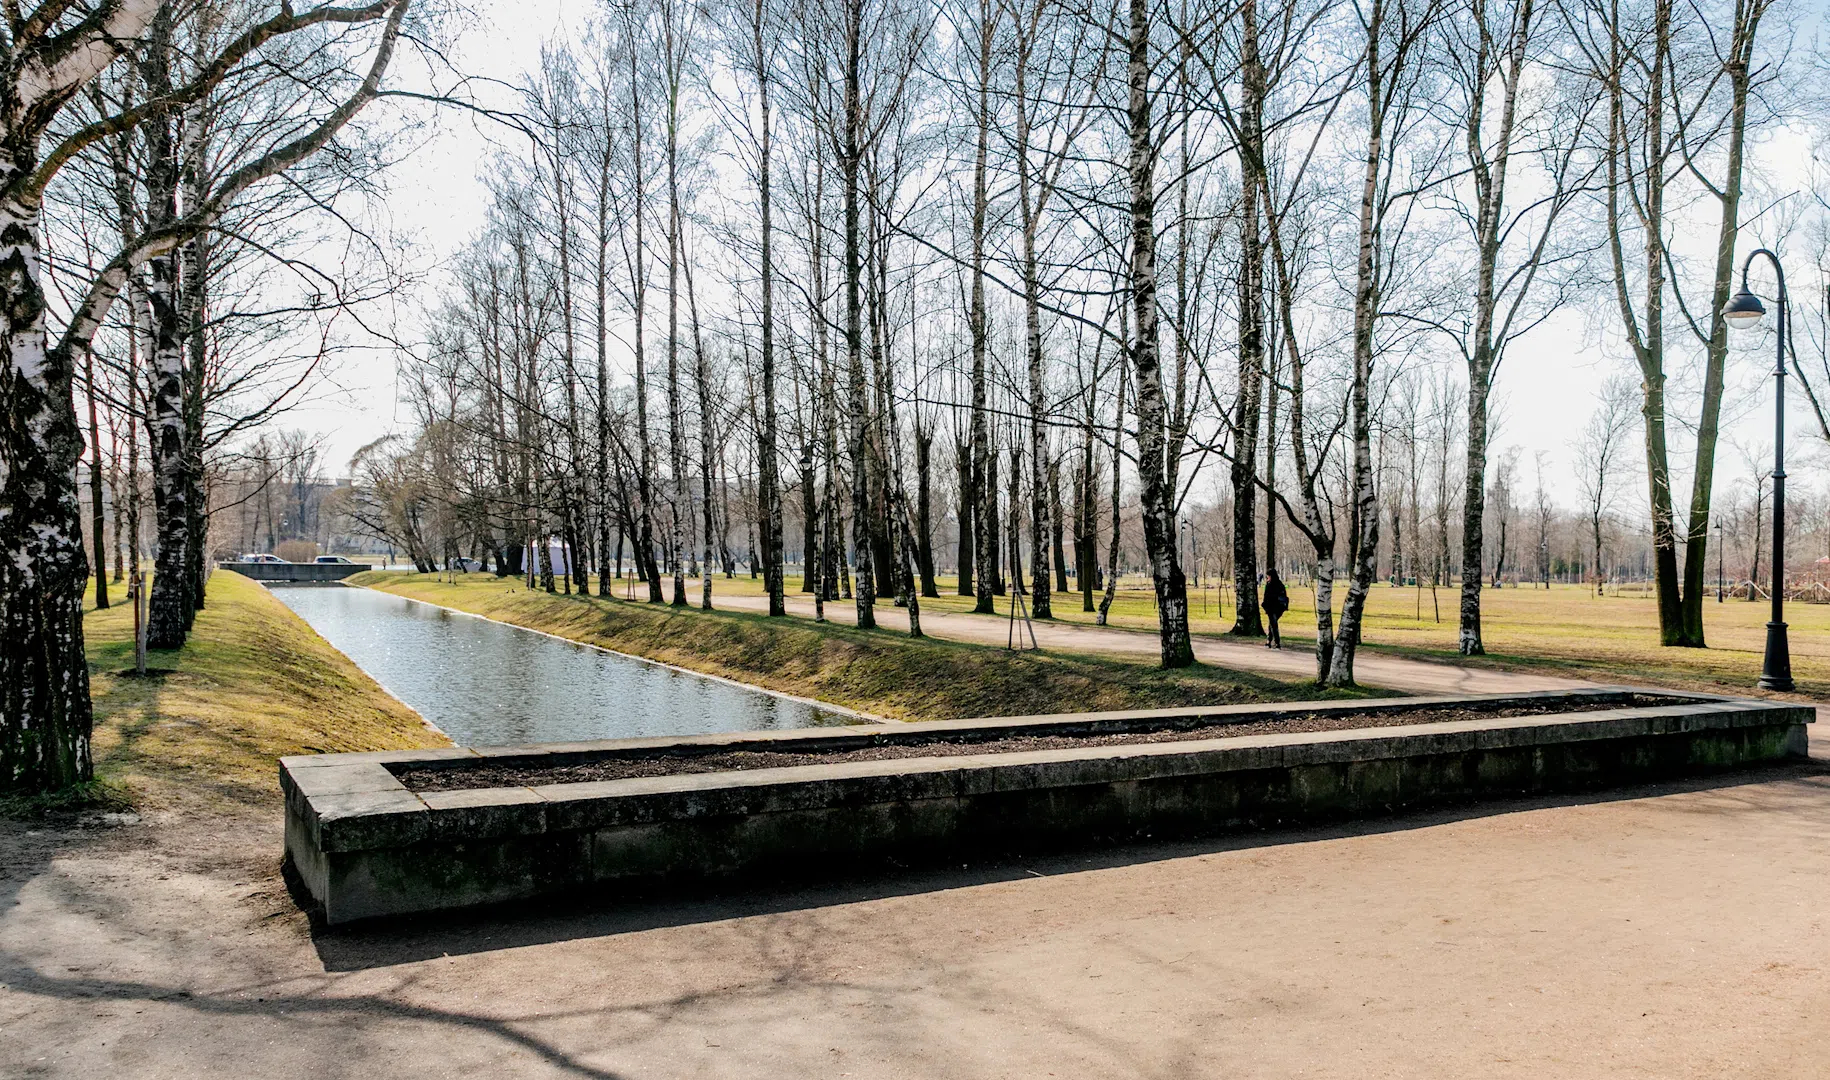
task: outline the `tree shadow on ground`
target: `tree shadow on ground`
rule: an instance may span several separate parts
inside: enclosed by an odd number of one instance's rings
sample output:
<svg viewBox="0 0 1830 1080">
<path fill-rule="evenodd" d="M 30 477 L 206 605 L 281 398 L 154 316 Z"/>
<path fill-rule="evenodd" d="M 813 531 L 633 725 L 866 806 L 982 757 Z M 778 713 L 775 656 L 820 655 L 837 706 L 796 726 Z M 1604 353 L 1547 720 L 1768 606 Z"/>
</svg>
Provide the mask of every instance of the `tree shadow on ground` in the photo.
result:
<svg viewBox="0 0 1830 1080">
<path fill-rule="evenodd" d="M 524 1027 L 528 1017 L 416 1004 L 380 994 L 328 995 L 321 978 L 306 972 L 243 971 L 226 987 L 201 988 L 188 976 L 97 973 L 53 965 L 0 948 L 0 990 L 17 999 L 59 1002 L 85 1009 L 110 1005 L 169 1006 L 208 1022 L 238 1024 L 277 1022 L 298 1034 L 314 1023 L 404 1024 L 484 1036 L 531 1055 L 563 1073 L 598 1080 L 619 1080 L 625 1074 L 592 1066 Z M 92 813 L 55 815 L 38 821 L 0 819 L 0 925 L 21 908 L 21 895 L 29 886 L 48 891 L 52 910 L 77 913 L 105 936 L 111 931 L 131 933 L 141 926 L 133 896 L 84 888 L 82 878 L 70 878 L 52 865 L 58 861 L 137 856 L 157 848 L 161 867 L 175 875 L 193 872 L 219 877 L 226 863 L 247 862 L 231 875 L 255 883 L 260 874 L 242 845 L 232 840 L 224 852 L 207 836 L 197 846 L 205 850 L 170 851 L 142 824 L 115 826 Z M 0 1039 L 0 1076 L 21 1063 Z M 208 972 L 220 958 L 199 956 L 195 962 L 200 972 Z M 21 1075 L 53 1075 L 55 1071 L 42 1067 Z M 343 1075 L 327 1065 L 318 1075 Z M 195 1076 L 213 1072 L 199 1064 Z"/>
<path fill-rule="evenodd" d="M 851 904 L 896 897 L 1260 848 L 1399 832 L 1519 812 L 1790 782 L 1797 800 L 1822 804 L 1830 790 L 1830 761 L 1814 758 L 1755 769 L 1586 793 L 1514 798 L 1407 812 L 1385 817 L 1196 837 L 1149 839 L 1093 850 L 1059 850 L 906 865 L 887 859 L 847 860 L 786 876 L 687 884 L 638 892 L 601 886 L 545 898 L 439 913 L 383 918 L 340 927 L 313 926 L 313 943 L 327 971 L 353 971 L 461 955 Z"/>
<path fill-rule="evenodd" d="M 1515 799 L 1372 820 L 1199 839 L 1155 840 L 1100 851 L 977 860 L 963 866 L 834 866 L 824 879 L 764 883 L 739 893 L 702 891 L 632 897 L 578 896 L 467 913 L 317 931 L 307 943 L 298 915 L 291 930 L 247 936 L 259 914 L 231 895 L 190 915 L 194 922 L 221 922 L 209 932 L 152 941 L 150 953 L 125 954 L 100 966 L 25 943 L 0 952 L 0 985 L 34 1002 L 0 1059 L 75 1042 L 72 1023 L 112 1046 L 145 1032 L 132 1019 L 143 1005 L 162 1038 L 127 1044 L 141 1055 L 163 1047 L 164 1060 L 188 1075 L 251 1074 L 265 1055 L 307 1055 L 314 1076 L 372 1076 L 391 1053 L 417 1051 L 449 1067 L 474 1065 L 479 1075 L 500 1075 L 515 1054 L 554 1073 L 607 1080 L 638 1070 L 644 1054 L 684 1052 L 708 1023 L 736 1023 L 727 1041 L 753 1066 L 806 1032 L 794 1024 L 810 1014 L 838 1017 L 862 1000 L 897 1020 L 853 1026 L 849 1033 L 870 1032 L 879 1058 L 930 1063 L 929 1075 L 970 1075 L 978 1045 L 943 1019 L 996 1012 L 1012 1031 L 1047 1032 L 1047 1041 L 1093 1051 L 1106 1068 L 1088 1068 L 1082 1075 L 1200 1075 L 1212 1072 L 1214 1049 L 1191 1022 L 1163 1068 L 1137 1068 L 1137 1045 L 1056 997 L 1012 1000 L 1008 987 L 965 973 L 896 980 L 883 967 L 836 966 L 832 953 L 856 927 L 870 926 L 872 955 L 914 958 L 893 971 L 926 963 L 929 926 L 884 925 L 875 910 L 829 911 L 863 901 L 1270 847 L 1401 832 L 1526 811 L 1703 792 L 1678 804 L 1687 815 L 1774 813 L 1810 843 L 1830 824 L 1830 761 L 1819 760 L 1586 795 Z M 96 889 L 95 867 L 74 874 L 49 867 L 53 858 L 122 855 L 149 842 L 135 829 L 58 830 L 0 822 L 0 923 L 15 908 L 20 888 L 36 878 L 55 895 L 33 899 L 39 910 L 90 912 L 100 938 L 146 943 L 145 908 L 161 899 L 121 887 Z M 547 956 L 503 957 L 520 995 L 437 981 L 443 966 L 415 963 L 443 956 L 478 956 L 541 943 L 580 942 L 666 927 L 693 927 L 690 942 L 606 941 L 593 958 L 612 963 L 703 948 L 731 963 L 733 972 L 681 986 L 647 972 L 625 988 L 570 974 L 572 995 L 544 1001 L 534 991 Z M 254 844 L 271 854 L 279 838 L 271 820 L 211 832 L 218 854 L 185 833 L 163 843 L 155 869 L 180 862 L 208 868 Z M 1282 990 L 1274 981 L 1234 985 L 1242 973 L 1227 970 L 1228 997 L 1189 1006 L 1221 1012 Z M 812 921 L 750 917 L 806 910 L 829 915 Z M 132 1005 L 123 1019 L 99 1020 L 109 1003 Z M 1128 943 L 1148 954 L 1148 939 Z"/>
</svg>

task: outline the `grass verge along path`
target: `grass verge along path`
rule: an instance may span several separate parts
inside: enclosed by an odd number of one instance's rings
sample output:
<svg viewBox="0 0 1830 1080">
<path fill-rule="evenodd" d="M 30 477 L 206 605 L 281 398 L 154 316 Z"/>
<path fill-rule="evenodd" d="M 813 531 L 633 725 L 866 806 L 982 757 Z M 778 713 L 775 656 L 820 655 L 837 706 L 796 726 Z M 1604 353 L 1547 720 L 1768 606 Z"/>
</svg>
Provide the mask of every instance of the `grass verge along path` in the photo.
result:
<svg viewBox="0 0 1830 1080">
<path fill-rule="evenodd" d="M 96 718 L 94 746 L 97 780 L 149 809 L 213 810 L 278 803 L 276 759 L 285 754 L 419 748 L 447 745 L 447 741 L 325 641 L 262 586 L 233 573 L 217 573 L 208 582 L 208 605 L 198 613 L 190 640 L 179 650 L 148 652 L 148 668 L 170 673 L 133 677 L 132 609 L 126 604 L 86 613 L 85 629 Z"/>
<path fill-rule="evenodd" d="M 586 643 L 893 718 L 913 720 L 1243 703 L 1362 695 L 1366 692 L 1322 693 L 1312 684 L 1204 665 L 1167 673 L 1146 662 L 1070 651 L 1016 652 L 987 646 L 792 619 L 776 621 L 754 613 L 700 610 L 577 595 L 552 595 L 486 574 L 468 575 L 453 583 L 433 576 L 398 572 L 363 572 L 347 582 L 434 603 Z"/>
</svg>

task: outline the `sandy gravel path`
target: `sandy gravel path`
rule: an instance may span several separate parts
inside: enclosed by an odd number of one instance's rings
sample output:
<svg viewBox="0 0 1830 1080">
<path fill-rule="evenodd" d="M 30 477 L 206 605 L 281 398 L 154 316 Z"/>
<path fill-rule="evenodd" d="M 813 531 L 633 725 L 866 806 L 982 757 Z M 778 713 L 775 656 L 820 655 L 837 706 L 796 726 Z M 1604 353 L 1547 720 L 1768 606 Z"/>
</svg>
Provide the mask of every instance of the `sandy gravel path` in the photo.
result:
<svg viewBox="0 0 1830 1080">
<path fill-rule="evenodd" d="M 1643 789 L 1591 800 L 1536 800 L 1345 827 L 1129 848 L 1094 856 L 1008 862 L 727 898 L 531 910 L 313 936 L 277 881 L 277 814 L 61 830 L 0 823 L 0 1077 L 503 1078 L 1367 1077 L 1704 1078 L 1820 1077 L 1830 1054 L 1830 843 L 1830 765 L 1819 737 L 1817 761 L 1703 783 Z"/>
</svg>

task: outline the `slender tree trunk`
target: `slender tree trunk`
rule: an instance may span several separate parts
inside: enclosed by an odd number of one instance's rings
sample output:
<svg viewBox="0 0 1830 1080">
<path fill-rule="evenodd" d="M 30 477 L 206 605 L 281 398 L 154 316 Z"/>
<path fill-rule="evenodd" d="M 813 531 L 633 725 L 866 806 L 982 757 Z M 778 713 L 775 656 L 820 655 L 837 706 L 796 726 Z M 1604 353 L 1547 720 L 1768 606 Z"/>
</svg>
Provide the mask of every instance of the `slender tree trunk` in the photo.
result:
<svg viewBox="0 0 1830 1080">
<path fill-rule="evenodd" d="M 93 569 L 96 609 L 106 609 L 110 606 L 107 588 L 107 550 L 105 534 L 105 513 L 97 396 L 98 390 L 95 378 L 93 351 L 85 348 L 83 358 L 87 398 L 89 433 L 88 456 L 91 509 L 91 532 L 94 556 Z"/>
<path fill-rule="evenodd" d="M 1021 534 L 1022 449 L 1018 446 L 1012 445 L 1009 477 L 1010 489 L 1007 499 L 1009 514 L 1008 534 L 1011 538 L 1009 549 L 1009 564 L 1012 572 L 1011 583 L 1013 593 L 1021 593 L 1024 578 L 1020 538 Z M 1014 595 L 1010 606 L 1015 607 Z"/>
<path fill-rule="evenodd" d="M 190 501 L 195 489 L 187 474 L 191 459 L 187 444 L 186 387 L 180 266 L 176 253 L 165 252 L 145 263 L 151 339 L 149 357 L 148 431 L 157 546 L 146 633 L 148 648 L 175 649 L 182 645 L 194 614 L 195 594 L 190 578 L 188 548 L 192 539 Z M 141 129 L 148 159 L 145 167 L 146 229 L 168 228 L 178 217 L 180 166 L 175 111 L 168 106 Z M 148 90 L 157 95 L 171 92 L 172 15 L 161 11 L 150 32 L 144 69 Z"/>
<path fill-rule="evenodd" d="M 1502 343 L 1496 340 L 1497 275 L 1517 94 L 1532 17 L 1532 0 L 1524 0 L 1518 11 L 1506 54 L 1511 62 L 1500 72 L 1499 89 L 1502 95 L 1498 129 L 1494 136 L 1494 160 L 1488 161 L 1485 146 L 1485 105 L 1489 72 L 1493 71 L 1493 44 L 1483 8 L 1477 54 L 1473 61 L 1478 80 L 1466 122 L 1465 137 L 1472 181 L 1476 194 L 1475 236 L 1477 260 L 1473 342 L 1467 358 L 1469 387 L 1463 515 L 1463 575 L 1457 648 L 1464 655 L 1484 654 L 1481 623 L 1481 573 L 1466 574 L 1466 564 L 1483 565 L 1485 481 L 1489 432 L 1489 405 L 1492 382 Z"/>
<path fill-rule="evenodd" d="M 936 582 L 932 541 L 932 504 L 931 464 L 933 433 L 931 428 L 918 427 L 916 434 L 917 488 L 915 552 L 920 581 L 920 594 L 924 597 L 939 597 L 938 587 Z"/>
<path fill-rule="evenodd" d="M 814 462 L 814 446 L 810 432 L 803 443 L 800 460 L 800 483 L 803 520 L 802 539 L 802 592 L 818 594 L 820 576 L 820 565 L 816 556 L 819 521 L 816 486 L 818 478 Z"/>
<path fill-rule="evenodd" d="M 1270 493 L 1264 502 L 1263 555 L 1263 567 L 1269 571 L 1278 571 L 1277 517 L 1279 508 L 1275 495 L 1277 488 L 1277 444 L 1278 391 L 1277 382 L 1279 368 L 1276 349 L 1267 349 L 1268 370 L 1266 379 L 1267 399 L 1264 447 L 1264 489 Z M 1251 594 L 1254 604 L 1258 601 L 1256 581 L 1249 582 L 1246 591 Z M 1243 594 L 1236 593 L 1236 603 L 1243 602 L 1239 599 Z M 1234 584 L 1237 590 L 1237 575 Z"/>
<path fill-rule="evenodd" d="M 1177 556 L 1174 492 L 1168 483 L 1166 414 L 1160 365 L 1154 221 L 1155 199 L 1155 150 L 1151 120 L 1149 0 L 1130 0 L 1129 53 L 1129 162 L 1132 232 L 1130 278 L 1135 337 L 1131 344 L 1131 363 L 1135 381 L 1140 504 L 1146 550 L 1157 598 L 1162 667 L 1175 669 L 1195 663 L 1189 631 L 1185 578 Z"/>
<path fill-rule="evenodd" d="M 1382 2 L 1373 10 L 1364 65 L 1368 103 L 1367 136 L 1359 220 L 1353 335 L 1352 424 L 1352 508 L 1349 538 L 1349 584 L 1326 681 L 1329 686 L 1354 685 L 1354 660 L 1362 632 L 1364 605 L 1376 572 L 1380 521 L 1372 445 L 1371 386 L 1376 347 L 1375 333 L 1381 307 L 1379 234 L 1384 222 L 1380 198 L 1384 157 L 1390 132 L 1388 82 L 1412 77 L 1403 60 L 1409 45 L 1400 42 L 1387 67 L 1381 49 L 1385 10 Z"/>
<path fill-rule="evenodd" d="M 850 409 L 852 524 L 856 571 L 854 594 L 859 629 L 874 629 L 875 584 L 871 564 L 868 443 L 866 426 L 870 407 L 864 372 L 862 310 L 862 254 L 860 180 L 863 149 L 862 53 L 863 49 L 862 0 L 848 0 L 846 7 L 846 63 L 844 80 L 842 173 L 844 186 L 845 333 Z"/>
<path fill-rule="evenodd" d="M 635 545 L 635 566 L 648 585 L 648 601 L 656 604 L 665 602 L 660 570 L 655 554 L 655 495 L 653 449 L 649 419 L 644 327 L 648 278 L 646 230 L 646 189 L 642 87 L 646 85 L 637 63 L 638 49 L 629 49 L 631 116 L 632 210 L 634 241 L 628 255 L 632 280 L 633 314 L 632 342 L 639 459 L 637 474 L 638 518 Z"/>
<path fill-rule="evenodd" d="M 993 596 L 1002 596 L 1006 593 L 1005 576 L 1005 561 L 1002 557 L 1002 528 L 999 513 L 998 484 L 1000 449 L 994 440 L 988 448 L 984 471 L 978 482 L 985 501 L 979 509 L 979 538 L 986 546 L 989 553 L 989 588 Z"/>
<path fill-rule="evenodd" d="M 973 183 L 972 239 L 969 322 L 971 345 L 971 487 L 974 513 L 975 613 L 988 614 L 994 612 L 994 587 L 1000 576 L 995 547 L 997 503 L 987 409 L 988 318 L 984 283 L 987 208 L 989 204 L 987 170 L 990 123 L 989 94 L 994 34 L 992 4 L 980 2 L 978 77 L 975 118 L 976 138 Z"/>
<path fill-rule="evenodd" d="M 1740 232 L 1739 207 L 1743 186 L 1746 124 L 1754 41 L 1763 4 L 1737 4 L 1728 71 L 1731 99 L 1723 180 L 1714 190 L 1721 213 L 1709 311 L 1710 331 L 1706 344 L 1703 395 L 1698 423 L 1683 576 L 1681 645 L 1706 648 L 1703 614 L 1712 490 L 1728 353 L 1727 324 L 1721 313 L 1729 300 L 1735 267 L 1737 238 Z"/>
<path fill-rule="evenodd" d="M 1755 584 L 1760 578 L 1760 558 L 1762 539 L 1762 522 L 1763 484 L 1756 478 L 1756 487 L 1753 517 L 1753 536 L 1750 550 L 1751 556 L 1748 580 L 1747 601 L 1751 603 L 1757 599 Z"/>
<path fill-rule="evenodd" d="M 1468 392 L 1463 505 L 1462 561 L 1463 566 L 1459 614 L 1458 649 L 1462 655 L 1484 655 L 1481 622 L 1481 592 L 1483 585 L 1484 549 L 1484 527 L 1486 503 L 1485 471 L 1487 454 L 1489 376 L 1474 377 L 1478 361 L 1470 360 L 1471 382 Z"/>
<path fill-rule="evenodd" d="M 622 529 L 617 530 L 617 565 L 613 568 L 610 562 L 612 517 L 611 444 L 611 421 L 608 352 L 609 333 L 608 264 L 611 233 L 610 203 L 612 155 L 611 122 L 607 115 L 604 119 L 604 142 L 598 165 L 596 201 L 595 276 L 596 383 L 594 404 L 596 413 L 595 480 L 597 513 L 598 596 L 610 597 L 612 576 L 621 577 Z"/>
<path fill-rule="evenodd" d="M 584 495 L 580 489 L 583 473 L 583 459 L 577 390 L 578 382 L 571 246 L 572 216 L 568 203 L 563 159 L 556 154 L 552 162 L 559 276 L 563 389 L 566 407 L 566 457 L 558 486 L 559 508 L 566 563 L 565 592 L 569 595 L 575 586 L 581 594 L 588 590 L 581 568 L 581 530 L 579 524 L 583 515 Z M 553 139 L 557 147 L 560 133 L 555 129 Z"/>
<path fill-rule="evenodd" d="M 121 583 L 126 575 L 127 557 L 127 538 L 125 519 L 128 500 L 124 495 L 126 485 L 121 460 L 120 441 L 116 427 L 111 422 L 111 459 L 113 463 L 108 480 L 109 487 L 113 494 L 114 561 L 112 579 L 114 583 Z"/>
<path fill-rule="evenodd" d="M 769 71 L 765 24 L 766 5 L 760 0 L 753 5 L 753 43 L 760 118 L 758 153 L 761 240 L 761 301 L 760 356 L 761 412 L 758 451 L 758 487 L 764 584 L 769 598 L 768 611 L 771 616 L 785 616 L 783 540 L 783 517 L 778 475 L 776 378 L 774 350 L 774 286 L 771 171 L 772 130 Z"/>
<path fill-rule="evenodd" d="M 1263 285 L 1264 257 L 1260 218 L 1260 197 L 1263 186 L 1264 148 L 1262 125 L 1266 77 L 1259 49 L 1256 0 L 1244 0 L 1240 7 L 1242 100 L 1240 114 L 1241 201 L 1240 222 L 1241 254 L 1238 294 L 1238 386 L 1233 421 L 1235 447 L 1230 472 L 1233 500 L 1233 565 L 1236 602 L 1235 621 L 1229 632 L 1242 637 L 1263 637 L 1264 629 L 1259 607 L 1256 523 L 1257 491 L 1256 465 L 1264 375 Z"/>
<path fill-rule="evenodd" d="M 175 649 L 183 645 L 194 608 L 194 595 L 188 575 L 187 551 L 191 537 L 188 501 L 193 489 L 186 475 L 190 457 L 185 446 L 184 393 L 184 363 L 176 295 L 178 271 L 175 258 L 159 257 L 148 262 L 148 290 L 152 317 L 153 349 L 149 366 L 151 380 L 149 429 L 153 482 L 153 498 L 158 536 L 146 634 L 149 649 Z"/>
<path fill-rule="evenodd" d="M 181 247 L 180 316 L 186 360 L 184 366 L 183 399 L 186 500 L 185 505 L 187 533 L 184 573 L 191 596 L 185 628 L 188 633 L 196 612 L 206 606 L 205 585 L 207 578 L 207 490 L 204 459 L 204 420 L 208 350 L 204 329 L 213 250 L 209 232 L 199 232 Z M 183 122 L 182 182 L 186 205 L 199 206 L 207 196 L 203 160 L 208 150 L 203 110 L 194 108 Z"/>
<path fill-rule="evenodd" d="M 1030 159 L 1031 132 L 1028 87 L 1029 51 L 1033 37 L 1021 33 L 1016 70 L 1016 150 L 1021 223 L 1025 332 L 1029 400 L 1028 435 L 1032 474 L 1030 490 L 1030 537 L 1033 562 L 1032 611 L 1035 618 L 1052 619 L 1052 608 L 1047 553 L 1054 515 L 1047 485 L 1051 474 L 1044 464 L 1048 459 L 1045 426 L 1049 405 L 1044 373 L 1044 353 L 1040 314 L 1040 278 L 1036 242 L 1041 220 Z"/>
<path fill-rule="evenodd" d="M 1107 626 L 1110 609 L 1115 599 L 1119 575 L 1119 560 L 1122 543 L 1121 478 L 1123 459 L 1123 440 L 1122 425 L 1115 425 L 1113 432 L 1111 480 L 1109 496 L 1109 510 L 1111 525 L 1111 536 L 1108 545 L 1104 592 L 1096 614 L 1096 625 Z M 1121 361 L 1118 365 L 1119 382 L 1114 401 L 1114 415 L 1122 417 L 1126 403 L 1127 364 Z M 1128 339 L 1125 327 L 1126 320 L 1122 308 L 1120 314 L 1120 340 Z"/>
<path fill-rule="evenodd" d="M 147 355 L 148 333 L 146 327 L 148 305 L 142 276 L 135 274 L 129 278 L 127 290 L 128 304 L 128 366 L 123 386 L 129 406 L 125 425 L 127 433 L 127 457 L 123 471 L 127 488 L 126 511 L 127 558 L 130 576 L 139 572 L 142 560 L 143 490 L 140 483 L 139 424 L 135 417 L 144 414 L 144 397 L 141 379 L 141 359 Z"/>
<path fill-rule="evenodd" d="M 1049 481 L 1050 503 L 1057 511 L 1050 516 L 1051 547 L 1057 591 L 1065 594 L 1069 589 L 1064 547 L 1064 527 L 1060 478 L 1060 461 L 1053 461 L 1049 467 Z"/>
<path fill-rule="evenodd" d="M 678 169 L 679 141 L 679 104 L 683 60 L 678 54 L 672 2 L 662 4 L 664 44 L 667 54 L 666 173 L 669 218 L 667 235 L 668 287 L 667 389 L 670 457 L 674 506 L 669 518 L 669 553 L 673 578 L 672 606 L 686 606 L 685 529 L 693 508 L 688 481 L 683 409 L 679 385 L 679 284 L 682 253 L 681 233 L 683 224 Z"/>
<path fill-rule="evenodd" d="M 957 591 L 960 596 L 976 596 L 975 577 L 975 565 L 977 558 L 977 542 L 974 526 L 976 503 L 974 484 L 973 452 L 968 441 L 959 439 L 956 432 L 955 447 L 956 485 L 958 496 L 957 508 L 958 532 L 956 553 Z"/>
<path fill-rule="evenodd" d="M 44 791 L 91 779 L 92 714 L 82 624 L 87 555 L 82 546 L 79 501 L 74 476 L 83 443 L 73 405 L 71 358 L 48 348 L 42 275 L 40 205 L 0 196 L 0 344 L 5 375 L 0 387 L 8 422 L 0 436 L 0 536 L 7 556 L 0 560 L 0 790 Z M 0 135 L 0 190 L 8 190 L 35 167 L 36 134 L 8 131 Z"/>
<path fill-rule="evenodd" d="M 1671 57 L 1672 0 L 1654 0 L 1651 57 L 1631 56 L 1616 9 L 1610 29 L 1610 69 L 1605 78 L 1609 100 L 1609 152 L 1606 157 L 1608 244 L 1615 269 L 1616 293 L 1627 335 L 1641 369 L 1645 446 L 1652 527 L 1653 566 L 1662 645 L 1686 645 L 1676 551 L 1675 523 L 1666 432 L 1663 308 L 1666 290 L 1665 220 L 1663 213 L 1666 159 L 1665 88 Z M 1635 313 L 1629 294 L 1622 238 L 1621 208 L 1622 188 L 1644 181 L 1644 192 L 1634 202 L 1643 237 L 1643 318 Z M 1630 66 L 1646 65 L 1648 94 L 1632 108 L 1643 109 L 1644 134 L 1639 140 L 1645 162 L 1625 162 L 1631 137 L 1623 79 Z"/>
<path fill-rule="evenodd" d="M 692 272 L 689 264 L 684 268 L 687 286 L 700 419 L 703 520 L 701 580 L 701 609 L 712 610 L 714 542 L 713 463 L 717 454 L 714 415 L 709 383 L 710 374 L 702 339 Z"/>
<path fill-rule="evenodd" d="M 1084 427 L 1080 462 L 1075 483 L 1077 508 L 1074 540 L 1077 583 L 1082 596 L 1082 612 L 1094 612 L 1093 594 L 1098 573 L 1098 556 L 1095 536 L 1098 526 L 1095 485 L 1096 477 L 1092 420 L 1089 414 Z"/>
</svg>

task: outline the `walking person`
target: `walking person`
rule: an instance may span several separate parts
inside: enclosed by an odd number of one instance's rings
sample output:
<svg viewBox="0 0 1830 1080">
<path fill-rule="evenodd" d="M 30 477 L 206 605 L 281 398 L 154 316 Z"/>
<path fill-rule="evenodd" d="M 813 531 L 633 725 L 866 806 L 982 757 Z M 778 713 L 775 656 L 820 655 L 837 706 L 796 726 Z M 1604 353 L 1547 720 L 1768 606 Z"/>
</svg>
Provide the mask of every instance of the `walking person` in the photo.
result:
<svg viewBox="0 0 1830 1080">
<path fill-rule="evenodd" d="M 1278 621 L 1290 606 L 1286 589 L 1274 568 L 1267 571 L 1261 604 L 1261 608 L 1269 620 L 1267 648 L 1281 649 L 1281 640 Z"/>
</svg>

